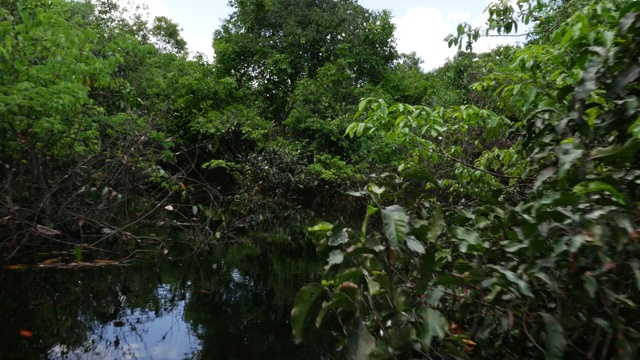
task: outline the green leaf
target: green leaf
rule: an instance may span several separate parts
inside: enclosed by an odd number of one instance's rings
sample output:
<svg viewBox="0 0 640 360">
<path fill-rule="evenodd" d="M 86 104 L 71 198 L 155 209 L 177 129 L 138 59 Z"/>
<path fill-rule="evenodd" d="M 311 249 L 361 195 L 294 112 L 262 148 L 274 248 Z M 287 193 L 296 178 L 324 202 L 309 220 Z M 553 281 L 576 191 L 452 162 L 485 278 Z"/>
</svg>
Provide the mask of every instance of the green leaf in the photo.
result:
<svg viewBox="0 0 640 360">
<path fill-rule="evenodd" d="M 467 252 L 468 246 L 471 245 L 476 246 L 481 244 L 481 239 L 479 234 L 473 230 L 468 228 L 458 227 L 454 227 L 452 230 L 453 235 L 457 238 L 461 240 L 460 247 L 460 252 Z"/>
<path fill-rule="evenodd" d="M 629 260 L 628 264 L 630 265 L 633 271 L 635 277 L 637 289 L 640 290 L 640 262 L 638 259 L 634 258 L 634 259 Z"/>
<path fill-rule="evenodd" d="M 361 238 L 364 240 L 366 236 L 367 229 L 369 220 L 372 215 L 379 211 L 379 208 L 375 207 L 371 205 L 368 205 L 366 214 L 362 224 L 361 234 Z"/>
<path fill-rule="evenodd" d="M 329 254 L 328 263 L 324 268 L 325 270 L 329 270 L 330 267 L 334 265 L 340 264 L 343 262 L 344 258 L 344 254 L 342 251 L 338 250 L 334 250 Z"/>
<path fill-rule="evenodd" d="M 623 17 L 627 14 L 631 12 L 640 12 L 640 2 L 636 1 L 631 2 L 625 6 L 624 6 L 620 12 L 620 16 Z"/>
<path fill-rule="evenodd" d="M 393 248 L 397 248 L 400 243 L 404 242 L 408 231 L 408 220 L 404 208 L 397 205 L 393 205 L 383 209 L 382 212 L 383 225 L 385 234 L 389 240 Z"/>
<path fill-rule="evenodd" d="M 427 353 L 429 353 L 433 339 L 438 338 L 442 339 L 448 331 L 449 324 L 445 317 L 437 310 L 428 307 L 422 314 L 424 320 L 421 339 L 423 350 Z"/>
<path fill-rule="evenodd" d="M 609 194 L 620 203 L 624 205 L 626 202 L 623 195 L 616 189 L 611 185 L 603 181 L 592 181 L 590 182 L 583 182 L 578 184 L 574 186 L 573 191 L 579 195 L 583 195 L 592 192 L 603 191 Z"/>
<path fill-rule="evenodd" d="M 349 337 L 347 341 L 347 346 L 349 355 L 349 359 L 356 360 L 367 360 L 375 348 L 376 344 L 375 339 L 367 330 L 360 316 L 356 316 L 352 321 L 350 329 Z"/>
<path fill-rule="evenodd" d="M 325 289 L 322 285 L 313 283 L 315 284 L 310 284 L 304 287 L 297 293 L 291 313 L 291 324 L 295 341 L 298 343 L 303 340 L 304 332 L 304 325 L 310 309 L 311 307 L 318 297 Z"/>
<path fill-rule="evenodd" d="M 534 184 L 532 189 L 536 190 L 548 179 L 556 173 L 556 168 L 554 167 L 549 167 L 541 171 L 541 172 L 536 179 Z"/>
<path fill-rule="evenodd" d="M 566 149 L 568 150 L 559 155 L 558 164 L 558 170 L 557 175 L 558 179 L 564 179 L 569 171 L 577 161 L 577 160 L 581 158 L 584 150 L 578 149 Z"/>
<path fill-rule="evenodd" d="M 348 234 L 346 228 L 342 228 L 337 232 L 332 235 L 327 243 L 331 246 L 337 246 L 348 242 L 349 240 Z"/>
<path fill-rule="evenodd" d="M 423 244 L 416 239 L 412 236 L 407 236 L 406 239 L 406 244 L 409 249 L 413 251 L 421 254 L 425 254 L 426 252 L 424 247 Z"/>
<path fill-rule="evenodd" d="M 640 64 L 632 64 L 620 73 L 616 78 L 613 83 L 613 87 L 616 91 L 620 93 L 631 83 L 636 81 L 640 75 Z"/>
<path fill-rule="evenodd" d="M 343 271 L 338 274 L 334 279 L 334 280 L 336 284 L 340 284 L 347 281 L 353 281 L 362 276 L 366 273 L 366 272 L 367 271 L 361 268 L 351 268 Z"/>
<path fill-rule="evenodd" d="M 330 231 L 333 227 L 334 226 L 330 223 L 326 222 L 321 222 L 312 227 L 310 227 L 306 230 L 315 232 L 318 231 Z"/>
<path fill-rule="evenodd" d="M 582 78 L 578 85 L 575 89 L 574 94 L 574 101 L 586 99 L 597 87 L 596 76 L 597 71 L 601 66 L 597 63 L 590 64 L 584 71 Z"/>
<path fill-rule="evenodd" d="M 430 226 L 429 230 L 427 234 L 427 239 L 430 241 L 435 241 L 445 229 L 445 225 L 444 218 L 441 208 L 437 207 L 433 212 L 430 221 Z"/>
<path fill-rule="evenodd" d="M 584 286 L 585 290 L 589 293 L 589 295 L 592 299 L 595 298 L 596 291 L 598 285 L 596 279 L 592 276 L 586 275 L 582 275 L 582 278 L 584 282 Z"/>
<path fill-rule="evenodd" d="M 417 180 L 426 181 L 433 184 L 438 188 L 442 188 L 442 186 L 438 179 L 433 176 L 430 172 L 423 168 L 418 168 L 416 169 L 413 168 L 406 170 L 403 174 L 404 179 L 411 180 Z"/>
<path fill-rule="evenodd" d="M 370 295 L 377 295 L 385 291 L 382 290 L 381 292 L 381 287 L 380 283 L 371 278 L 368 277 L 367 279 L 367 283 Z"/>
<path fill-rule="evenodd" d="M 457 238 L 468 242 L 471 244 L 475 245 L 480 244 L 481 240 L 480 239 L 480 235 L 472 229 L 460 227 L 454 227 L 452 230 L 453 235 Z"/>
<path fill-rule="evenodd" d="M 607 147 L 603 147 L 594 149 L 590 154 L 590 159 L 597 160 L 609 163 L 616 163 L 622 161 L 627 161 L 633 156 L 640 146 L 640 140 L 632 138 L 627 141 L 623 146 L 615 145 Z"/>
<path fill-rule="evenodd" d="M 465 279 L 463 277 L 450 274 L 443 274 L 439 276 L 438 276 L 432 285 L 434 286 L 443 285 L 464 285 L 467 283 Z"/>
<path fill-rule="evenodd" d="M 74 248 L 74 253 L 76 260 L 76 261 L 80 262 L 82 259 L 82 247 L 76 245 Z"/>
<path fill-rule="evenodd" d="M 563 330 L 560 324 L 552 315 L 542 312 L 541 314 L 546 326 L 546 358 L 550 360 L 559 360 L 563 359 L 566 346 L 566 339 L 565 341 Z"/>
<path fill-rule="evenodd" d="M 503 268 L 499 266 L 489 265 L 489 267 L 494 269 L 498 271 L 504 275 L 509 281 L 517 285 L 521 293 L 529 297 L 534 297 L 529 288 L 526 282 L 519 277 L 513 272 L 509 270 Z"/>
</svg>

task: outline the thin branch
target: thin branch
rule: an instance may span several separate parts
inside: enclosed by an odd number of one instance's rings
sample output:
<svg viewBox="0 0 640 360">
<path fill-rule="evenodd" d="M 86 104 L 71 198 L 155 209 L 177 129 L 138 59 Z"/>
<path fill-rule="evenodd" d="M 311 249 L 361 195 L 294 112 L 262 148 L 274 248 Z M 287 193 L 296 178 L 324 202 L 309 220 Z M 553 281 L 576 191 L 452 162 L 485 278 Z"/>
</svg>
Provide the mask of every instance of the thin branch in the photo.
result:
<svg viewBox="0 0 640 360">
<path fill-rule="evenodd" d="M 480 35 L 483 37 L 522 37 L 536 34 L 532 32 L 527 32 L 529 33 L 517 34 L 490 34 Z"/>
<path fill-rule="evenodd" d="M 440 149 L 442 155 L 448 158 L 449 159 L 461 164 L 469 168 L 473 169 L 477 171 L 483 172 L 489 175 L 493 176 L 497 178 L 508 179 L 523 179 L 522 177 L 518 176 L 513 176 L 505 175 L 477 167 L 462 160 L 454 157 L 446 153 Z"/>
<path fill-rule="evenodd" d="M 546 356 L 546 352 L 534 339 L 529 332 L 527 328 L 526 321 L 527 323 L 528 311 L 529 302 L 528 300 L 524 310 L 524 314 L 522 324 L 523 322 L 523 329 L 525 333 L 528 338 L 532 343 L 535 346 Z"/>
</svg>

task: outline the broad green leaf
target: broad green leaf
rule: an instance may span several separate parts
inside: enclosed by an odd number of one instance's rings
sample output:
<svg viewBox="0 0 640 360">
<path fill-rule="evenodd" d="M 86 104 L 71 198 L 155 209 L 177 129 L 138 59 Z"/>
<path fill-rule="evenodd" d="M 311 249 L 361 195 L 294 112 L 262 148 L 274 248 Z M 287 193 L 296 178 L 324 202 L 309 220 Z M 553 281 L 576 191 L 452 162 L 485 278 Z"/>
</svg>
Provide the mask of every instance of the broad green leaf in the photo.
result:
<svg viewBox="0 0 640 360">
<path fill-rule="evenodd" d="M 366 214 L 362 224 L 361 234 L 361 238 L 364 240 L 366 236 L 367 229 L 369 220 L 372 215 L 379 211 L 379 208 L 375 207 L 371 205 L 368 205 L 367 208 Z"/>
<path fill-rule="evenodd" d="M 368 331 L 360 316 L 356 316 L 352 321 L 347 342 L 347 346 L 349 355 L 348 358 L 352 360 L 367 360 L 375 348 L 376 344 L 375 338 Z"/>
<path fill-rule="evenodd" d="M 445 224 L 444 219 L 441 208 L 437 207 L 433 212 L 430 221 L 430 227 L 427 233 L 427 239 L 430 241 L 435 241 L 445 229 L 446 225 Z"/>
<path fill-rule="evenodd" d="M 509 281 L 517 285 L 521 293 L 529 297 L 534 297 L 529 288 L 526 282 L 519 277 L 513 272 L 509 270 L 503 268 L 499 266 L 489 265 L 489 267 L 494 269 L 498 271 L 504 275 Z"/>
<path fill-rule="evenodd" d="M 343 311 L 350 312 L 357 312 L 358 308 L 358 304 L 354 302 L 354 298 L 359 298 L 358 292 L 356 291 L 351 294 L 342 291 L 338 291 L 333 294 L 330 300 L 323 302 L 322 307 L 318 314 L 315 321 L 316 327 L 320 327 L 327 313 L 330 309 Z"/>
<path fill-rule="evenodd" d="M 329 254 L 328 263 L 324 268 L 325 270 L 329 270 L 330 267 L 334 265 L 340 264 L 343 262 L 344 258 L 344 253 L 340 250 L 334 250 Z"/>
<path fill-rule="evenodd" d="M 632 138 L 627 141 L 624 145 L 614 145 L 607 147 L 603 147 L 594 149 L 589 155 L 590 159 L 597 160 L 609 163 L 617 163 L 621 161 L 628 161 L 635 153 L 640 147 L 640 139 Z"/>
<path fill-rule="evenodd" d="M 332 235 L 327 243 L 331 246 L 337 246 L 348 242 L 349 240 L 348 234 L 346 228 L 341 229 Z"/>
<path fill-rule="evenodd" d="M 298 343 L 303 340 L 304 332 L 304 325 L 310 309 L 311 307 L 318 297 L 325 289 L 322 285 L 313 283 L 315 284 L 310 284 L 304 287 L 297 293 L 291 313 L 291 324 L 295 341 Z"/>
<path fill-rule="evenodd" d="M 470 245 L 474 246 L 481 245 L 482 242 L 479 234 L 473 230 L 468 228 L 458 227 L 454 227 L 452 230 L 453 235 L 457 238 L 461 240 L 460 245 L 460 251 L 464 253 L 468 251 L 468 246 Z"/>
<path fill-rule="evenodd" d="M 367 271 L 361 268 L 351 268 L 343 271 L 338 274 L 334 279 L 334 280 L 336 284 L 340 284 L 347 281 L 354 281 L 359 278 L 365 275 L 366 272 Z"/>
<path fill-rule="evenodd" d="M 584 151 L 580 149 L 568 149 L 559 155 L 558 164 L 558 170 L 557 175 L 558 179 L 564 179 L 569 171 L 580 158 L 581 158 Z"/>
<path fill-rule="evenodd" d="M 367 283 L 370 295 L 377 295 L 381 293 L 381 287 L 380 283 L 376 281 L 371 278 L 367 278 Z"/>
<path fill-rule="evenodd" d="M 468 228 L 458 227 L 454 227 L 452 230 L 453 235 L 457 238 L 463 240 L 464 240 L 469 243 L 475 245 L 480 244 L 481 240 L 479 234 L 473 230 Z"/>
<path fill-rule="evenodd" d="M 406 239 L 406 244 L 409 249 L 420 254 L 425 254 L 426 252 L 423 244 L 416 239 L 412 236 L 407 236 Z"/>
<path fill-rule="evenodd" d="M 563 330 L 559 322 L 550 314 L 542 312 L 541 314 L 546 326 L 546 358 L 550 360 L 559 360 L 563 359 L 566 347 L 566 342 Z"/>
<path fill-rule="evenodd" d="M 422 314 L 424 320 L 421 339 L 423 350 L 427 353 L 429 353 L 433 339 L 438 338 L 442 339 L 447 334 L 449 326 L 448 322 L 444 316 L 437 310 L 428 307 Z"/>
<path fill-rule="evenodd" d="M 629 84 L 636 81 L 640 75 L 640 65 L 632 63 L 615 78 L 613 85 L 613 87 L 616 91 L 621 93 Z"/>
<path fill-rule="evenodd" d="M 330 223 L 326 222 L 320 222 L 314 226 L 307 229 L 309 231 L 330 231 L 333 227 L 334 226 Z"/>
<path fill-rule="evenodd" d="M 443 286 L 438 286 L 436 287 L 431 289 L 427 295 L 427 303 L 432 306 L 437 306 L 439 303 L 441 299 L 445 294 L 445 290 Z"/>
<path fill-rule="evenodd" d="M 633 1 L 624 6 L 620 12 L 620 16 L 623 17 L 629 13 L 632 12 L 640 12 L 640 2 L 636 1 Z"/>
<path fill-rule="evenodd" d="M 532 189 L 536 190 L 548 179 L 552 176 L 556 174 L 556 170 L 557 171 L 555 167 L 549 167 L 545 169 L 538 175 Z"/>
<path fill-rule="evenodd" d="M 548 274 L 541 271 L 538 271 L 534 273 L 534 275 L 544 281 L 549 287 L 551 289 L 555 291 L 558 291 L 558 286 L 556 281 L 549 275 Z"/>
<path fill-rule="evenodd" d="M 624 205 L 626 202 L 623 195 L 616 189 L 611 185 L 603 181 L 593 181 L 589 182 L 583 182 L 578 184 L 574 186 L 573 191 L 579 195 L 583 195 L 592 192 L 603 191 L 609 194 L 613 197 L 620 203 Z"/>
<path fill-rule="evenodd" d="M 504 246 L 504 250 L 507 252 L 512 253 L 524 248 L 526 248 L 530 245 L 527 243 L 511 243 L 509 244 Z"/>
<path fill-rule="evenodd" d="M 433 176 L 429 171 L 423 168 L 414 168 L 407 170 L 403 174 L 403 178 L 411 180 L 417 180 L 426 181 L 433 184 L 438 188 L 442 188 L 442 186 L 438 179 Z"/>
<path fill-rule="evenodd" d="M 397 248 L 400 243 L 404 242 L 408 231 L 408 220 L 404 208 L 397 205 L 393 205 L 383 209 L 382 212 L 384 231 L 393 248 Z"/>
<path fill-rule="evenodd" d="M 467 283 L 465 279 L 463 277 L 450 274 L 443 274 L 439 276 L 438 276 L 432 285 L 436 286 L 441 285 L 463 285 Z"/>
</svg>

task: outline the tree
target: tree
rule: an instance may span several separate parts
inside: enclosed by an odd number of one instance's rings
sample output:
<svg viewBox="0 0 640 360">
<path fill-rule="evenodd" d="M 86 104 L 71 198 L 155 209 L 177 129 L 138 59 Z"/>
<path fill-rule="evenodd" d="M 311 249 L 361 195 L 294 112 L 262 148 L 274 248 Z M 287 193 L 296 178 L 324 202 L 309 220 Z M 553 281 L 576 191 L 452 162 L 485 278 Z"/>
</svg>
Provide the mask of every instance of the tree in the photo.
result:
<svg viewBox="0 0 640 360">
<path fill-rule="evenodd" d="M 640 325 L 637 302 L 640 296 L 640 221 L 638 185 L 640 181 L 640 64 L 640 1 L 631 1 L 621 8 L 616 1 L 591 1 L 574 11 L 548 36 L 508 54 L 507 65 L 471 86 L 473 91 L 492 90 L 501 96 L 500 102 L 492 104 L 496 112 L 467 104 L 432 108 L 402 104 L 388 104 L 381 98 L 361 102 L 360 111 L 365 120 L 349 125 L 349 135 L 379 133 L 399 143 L 408 143 L 414 149 L 397 175 L 381 176 L 355 195 L 371 199 L 360 231 L 324 223 L 310 229 L 328 234 L 322 245 L 331 247 L 324 281 L 304 287 L 297 296 L 291 321 L 295 336 L 300 340 L 306 319 L 312 316 L 320 326 L 330 313 L 339 317 L 351 355 L 376 358 L 483 358 L 526 359 L 601 358 L 636 359 L 639 351 Z M 483 143 L 477 154 L 461 154 L 463 147 L 478 129 L 485 138 L 512 138 L 508 144 Z M 509 33 L 513 18 L 503 22 L 505 13 L 490 7 L 490 20 L 498 31 Z M 520 8 L 532 8 L 534 1 L 518 1 Z M 505 116 L 517 108 L 516 122 Z M 417 180 L 422 190 L 412 191 Z"/>
<path fill-rule="evenodd" d="M 339 61 L 346 62 L 358 83 L 379 82 L 387 68 L 397 57 L 393 35 L 394 27 L 388 12 L 374 12 L 365 9 L 352 0 L 233 0 L 230 5 L 236 9 L 214 34 L 213 44 L 216 56 L 216 67 L 223 76 L 231 76 L 237 79 L 240 85 L 254 88 L 257 99 L 264 100 L 264 106 L 272 120 L 281 121 L 286 118 L 291 106 L 291 95 L 295 90 L 297 82 L 304 78 L 314 78 L 320 69 L 327 64 Z"/>
</svg>

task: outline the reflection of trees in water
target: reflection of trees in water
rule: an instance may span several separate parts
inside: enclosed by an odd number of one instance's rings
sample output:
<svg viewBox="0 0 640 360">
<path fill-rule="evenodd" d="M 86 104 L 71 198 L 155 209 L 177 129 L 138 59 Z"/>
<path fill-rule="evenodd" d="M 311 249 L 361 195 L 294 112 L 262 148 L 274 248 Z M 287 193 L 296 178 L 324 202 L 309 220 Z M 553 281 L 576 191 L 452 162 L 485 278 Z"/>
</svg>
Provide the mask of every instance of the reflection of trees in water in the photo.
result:
<svg viewBox="0 0 640 360">
<path fill-rule="evenodd" d="M 158 269 L 120 267 L 95 269 L 47 269 L 19 272 L 3 272 L 0 276 L 0 315 L 3 325 L 0 329 L 0 358 L 22 357 L 16 354 L 37 354 L 41 357 L 60 358 L 71 351 L 92 353 L 109 349 L 125 349 L 123 341 L 130 339 L 117 333 L 127 331 L 137 335 L 138 340 L 144 338 L 146 329 L 144 325 L 174 309 L 182 299 L 183 306 L 186 292 L 181 286 L 179 290 L 161 286 Z M 27 329 L 35 334 L 29 339 L 20 338 L 19 329 Z"/>
<path fill-rule="evenodd" d="M 237 245 L 230 247 L 213 248 L 208 259 L 170 264 L 158 262 L 149 266 L 78 269 L 46 269 L 16 272 L 0 271 L 0 319 L 4 325 L 0 329 L 0 359 L 46 358 L 51 359 L 191 359 L 320 358 L 333 358 L 334 342 L 324 333 L 299 346 L 293 343 L 288 318 L 297 289 L 314 278 L 321 264 L 314 260 L 273 248 L 261 251 L 252 245 Z M 34 335 L 29 339 L 19 337 L 20 328 L 30 330 Z"/>
<path fill-rule="evenodd" d="M 192 324 L 195 332 L 202 341 L 201 358 L 229 359 L 308 358 L 332 358 L 334 351 L 333 339 L 320 334 L 310 342 L 300 345 L 294 345 L 288 323 L 293 300 L 298 287 L 311 280 L 321 267 L 318 261 L 273 248 L 260 251 L 254 247 L 249 245 L 229 247 L 224 253 L 215 253 L 211 256 L 215 266 L 202 266 L 193 279 L 193 299 L 187 304 L 185 319 Z M 208 290 L 203 294 L 202 289 Z"/>
</svg>

